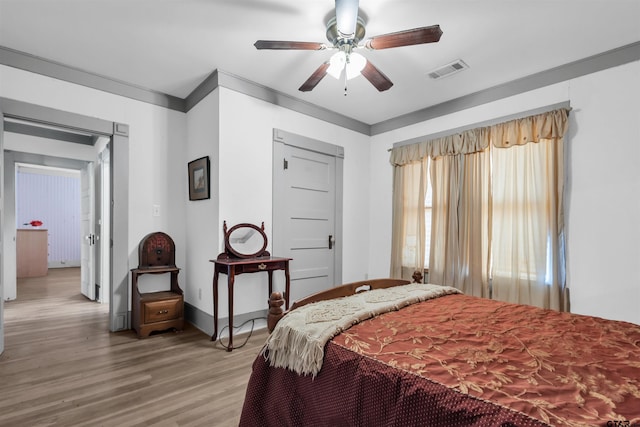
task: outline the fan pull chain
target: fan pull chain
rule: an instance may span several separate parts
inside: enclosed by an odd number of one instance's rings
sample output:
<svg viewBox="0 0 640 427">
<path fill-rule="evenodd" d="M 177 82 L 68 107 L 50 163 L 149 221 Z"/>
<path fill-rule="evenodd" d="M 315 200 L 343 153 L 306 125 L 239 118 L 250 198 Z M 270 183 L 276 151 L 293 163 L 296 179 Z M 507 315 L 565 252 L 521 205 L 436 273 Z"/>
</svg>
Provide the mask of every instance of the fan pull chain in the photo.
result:
<svg viewBox="0 0 640 427">
<path fill-rule="evenodd" d="M 347 77 L 346 64 L 345 62 L 345 66 L 343 74 L 344 76 L 344 96 L 347 96 Z"/>
</svg>

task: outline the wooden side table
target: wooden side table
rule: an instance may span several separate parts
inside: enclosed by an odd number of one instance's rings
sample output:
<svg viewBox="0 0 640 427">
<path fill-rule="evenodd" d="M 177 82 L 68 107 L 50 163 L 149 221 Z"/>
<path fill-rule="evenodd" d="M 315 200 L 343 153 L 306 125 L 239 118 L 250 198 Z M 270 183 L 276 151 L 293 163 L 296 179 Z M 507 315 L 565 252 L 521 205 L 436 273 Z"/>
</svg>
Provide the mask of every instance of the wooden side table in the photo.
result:
<svg viewBox="0 0 640 427">
<path fill-rule="evenodd" d="M 178 331 L 182 331 L 184 326 L 183 304 L 183 293 L 178 284 L 177 278 L 180 269 L 176 267 L 149 267 L 132 269 L 132 327 L 136 332 L 139 338 L 147 337 L 153 331 L 159 331 L 173 328 Z M 138 288 L 138 279 L 141 274 L 162 274 L 170 272 L 170 291 L 143 293 Z"/>
<path fill-rule="evenodd" d="M 162 232 L 155 232 L 147 235 L 142 239 L 138 247 L 139 267 L 131 270 L 132 278 L 132 317 L 131 321 L 132 327 L 140 338 L 148 336 L 151 332 L 173 328 L 180 332 L 183 328 L 184 322 L 184 306 L 183 293 L 178 283 L 178 274 L 180 270 L 175 264 L 175 245 L 170 236 Z M 169 291 L 151 292 L 142 293 L 138 286 L 138 279 L 140 275 L 149 274 L 163 274 L 170 273 L 170 287 Z"/>
<path fill-rule="evenodd" d="M 229 337 L 229 344 L 226 351 L 233 351 L 233 316 L 234 288 L 235 276 L 241 274 L 246 273 L 267 272 L 268 276 L 269 296 L 273 291 L 273 271 L 280 270 L 284 270 L 286 280 L 285 289 L 285 303 L 287 310 L 289 306 L 290 283 L 289 264 L 290 258 L 285 258 L 265 256 L 250 258 L 229 258 L 222 254 L 217 260 L 209 260 L 215 264 L 213 280 L 214 327 L 214 331 L 211 340 L 213 341 L 217 340 L 218 322 L 218 277 L 219 273 L 227 274 L 228 288 Z"/>
</svg>

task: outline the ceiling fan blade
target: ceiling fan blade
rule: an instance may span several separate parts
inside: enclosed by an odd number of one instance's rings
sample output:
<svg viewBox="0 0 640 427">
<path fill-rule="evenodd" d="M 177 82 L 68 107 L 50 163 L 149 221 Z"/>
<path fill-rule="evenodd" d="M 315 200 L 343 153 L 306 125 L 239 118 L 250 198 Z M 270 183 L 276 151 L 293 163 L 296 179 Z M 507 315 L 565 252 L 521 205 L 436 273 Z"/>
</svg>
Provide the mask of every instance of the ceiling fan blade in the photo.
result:
<svg viewBox="0 0 640 427">
<path fill-rule="evenodd" d="M 393 83 L 389 80 L 387 76 L 377 69 L 372 63 L 367 60 L 366 66 L 362 69 L 361 73 L 377 90 L 381 92 L 387 90 L 393 86 Z"/>
<path fill-rule="evenodd" d="M 325 76 L 327 74 L 327 70 L 329 66 L 329 62 L 325 62 L 305 81 L 299 89 L 299 91 L 306 92 L 313 90 L 317 85 Z"/>
<path fill-rule="evenodd" d="M 336 25 L 339 35 L 345 38 L 353 38 L 355 34 L 358 15 L 359 4 L 359 0 L 335 0 Z"/>
<path fill-rule="evenodd" d="M 277 41 L 263 40 L 259 40 L 254 43 L 255 49 L 265 49 L 288 50 L 318 50 L 325 49 L 326 45 L 322 43 L 310 42 L 288 41 Z"/>
<path fill-rule="evenodd" d="M 432 25 L 434 26 L 424 27 L 387 34 L 374 37 L 366 42 L 366 48 L 378 50 L 426 43 L 439 42 L 442 32 L 439 25 Z"/>
</svg>

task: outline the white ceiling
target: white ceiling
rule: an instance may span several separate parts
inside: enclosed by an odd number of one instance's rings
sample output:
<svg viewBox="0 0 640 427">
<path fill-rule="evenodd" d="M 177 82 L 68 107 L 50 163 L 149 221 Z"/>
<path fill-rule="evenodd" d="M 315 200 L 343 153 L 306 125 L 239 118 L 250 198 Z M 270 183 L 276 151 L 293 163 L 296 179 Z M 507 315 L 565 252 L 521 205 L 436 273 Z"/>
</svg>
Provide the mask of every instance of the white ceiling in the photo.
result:
<svg viewBox="0 0 640 427">
<path fill-rule="evenodd" d="M 360 0 L 360 9 L 369 36 L 438 24 L 444 32 L 440 42 L 378 51 L 363 51 L 364 55 L 394 82 L 394 87 L 380 94 L 365 78 L 359 77 L 349 81 L 348 95 L 344 96 L 343 83 L 327 75 L 312 92 L 300 93 L 298 88 L 320 64 L 331 56 L 332 51 L 257 51 L 252 44 L 258 39 L 326 42 L 325 25 L 334 8 L 333 0 L 0 0 L 0 45 L 86 71 L 182 98 L 186 97 L 214 70 L 218 69 L 369 124 L 373 124 L 633 43 L 640 41 L 640 0 Z M 438 80 L 427 78 L 427 72 L 460 58 L 471 67 L 464 72 Z"/>
</svg>

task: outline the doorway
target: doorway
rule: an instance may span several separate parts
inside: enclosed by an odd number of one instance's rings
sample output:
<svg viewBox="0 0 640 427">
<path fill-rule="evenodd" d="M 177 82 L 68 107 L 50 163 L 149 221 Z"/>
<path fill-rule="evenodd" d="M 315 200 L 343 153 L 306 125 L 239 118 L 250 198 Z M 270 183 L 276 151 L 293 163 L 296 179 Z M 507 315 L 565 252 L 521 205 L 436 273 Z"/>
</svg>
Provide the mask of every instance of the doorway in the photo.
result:
<svg viewBox="0 0 640 427">
<path fill-rule="evenodd" d="M 99 176 L 94 177 L 94 170 L 99 171 L 99 155 L 109 149 L 106 142 L 90 145 L 68 144 L 67 138 L 56 137 L 69 146 L 68 159 L 49 155 L 53 151 L 48 145 L 61 142 L 50 139 L 35 125 L 9 120 L 5 120 L 5 213 L 4 231 L 9 244 L 14 240 L 17 246 L 16 232 L 24 236 L 30 229 L 28 222 L 35 219 L 45 223 L 39 228 L 46 229 L 45 256 L 48 251 L 48 268 L 81 267 L 80 292 L 90 300 L 108 301 L 108 297 L 94 291 L 101 289 L 103 276 L 95 274 L 102 262 L 109 266 L 109 260 L 94 257 L 101 240 L 95 225 L 101 221 L 98 210 L 94 208 L 95 194 L 103 194 L 110 199 L 110 189 L 100 193 L 96 187 L 100 184 Z M 4 300 L 17 299 L 17 277 L 13 266 L 22 266 L 27 254 L 23 253 L 21 258 L 14 257 L 16 247 L 5 251 Z M 19 151 L 23 147 L 27 149 L 36 149 L 44 154 L 36 154 Z M 39 138 L 33 134 L 40 132 Z"/>
<path fill-rule="evenodd" d="M 6 236 L 11 241 L 16 235 L 16 279 L 43 276 L 55 269 L 80 266 L 80 243 L 78 238 L 80 225 L 78 212 L 80 204 L 80 175 L 77 169 L 46 166 L 38 164 L 21 162 L 22 158 L 26 153 L 10 151 L 5 152 L 7 175 L 15 168 L 13 185 L 7 179 L 7 196 L 15 200 L 14 210 L 8 206 L 5 226 Z M 6 254 L 6 265 L 4 295 L 4 301 L 18 299 L 18 280 L 14 280 L 11 269 L 12 265 L 10 254 Z M 13 135 L 8 131 L 4 136 L 9 146 L 15 146 L 12 140 Z M 39 269 L 32 269 L 30 265 L 38 265 Z M 37 241 L 33 241 L 34 236 L 40 237 Z"/>
<path fill-rule="evenodd" d="M 128 242 L 128 207 L 129 129 L 128 125 L 63 111 L 0 97 L 0 164 L 4 165 L 4 153 L 3 138 L 5 127 L 5 118 L 40 124 L 47 134 L 61 132 L 84 134 L 82 140 L 90 139 L 95 143 L 101 136 L 110 139 L 109 178 L 112 190 L 109 202 L 109 237 L 106 239 L 110 255 L 109 278 L 109 331 L 129 329 L 128 298 L 129 293 L 128 276 L 129 257 Z M 1 230 L 5 230 L 6 220 L 3 216 L 6 212 L 5 205 L 8 199 L 4 195 L 5 186 L 0 179 L 0 202 L 2 206 L 0 213 Z M 0 264 L 5 272 L 4 259 L 12 243 L 5 238 L 0 240 L 3 249 L 0 253 Z M 3 301 L 0 301 L 0 352 L 3 348 L 4 341 L 3 318 Z M 4 277 L 0 277 L 0 293 L 5 286 Z M 47 129 L 47 126 L 56 128 L 55 130 Z M 5 176 L 3 171 L 1 178 Z"/>
</svg>

